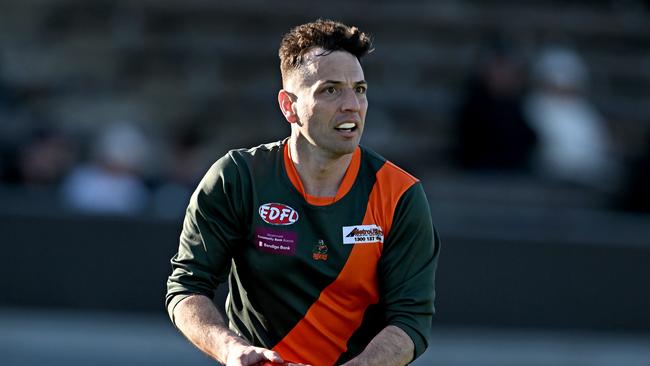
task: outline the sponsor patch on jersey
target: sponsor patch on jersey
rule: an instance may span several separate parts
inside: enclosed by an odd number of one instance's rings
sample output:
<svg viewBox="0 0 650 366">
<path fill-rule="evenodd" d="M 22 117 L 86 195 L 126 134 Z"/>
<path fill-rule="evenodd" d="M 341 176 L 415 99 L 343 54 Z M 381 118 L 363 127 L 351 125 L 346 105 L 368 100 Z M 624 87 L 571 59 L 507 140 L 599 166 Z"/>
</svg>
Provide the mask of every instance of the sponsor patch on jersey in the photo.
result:
<svg viewBox="0 0 650 366">
<path fill-rule="evenodd" d="M 380 226 L 372 224 L 373 225 L 367 225 L 345 226 L 342 229 L 343 240 L 343 244 L 355 244 L 374 243 L 378 242 L 383 243 L 384 238 L 382 229 Z"/>
<path fill-rule="evenodd" d="M 279 203 L 267 203 L 259 206 L 258 212 L 263 221 L 269 224 L 274 225 L 289 225 L 293 224 L 297 221 L 299 217 L 298 212 L 291 207 L 287 205 Z"/>
<path fill-rule="evenodd" d="M 295 255 L 297 239 L 297 232 L 277 230 L 262 227 L 256 228 L 255 244 L 256 248 L 261 251 L 272 254 L 287 255 L 291 256 Z"/>
</svg>

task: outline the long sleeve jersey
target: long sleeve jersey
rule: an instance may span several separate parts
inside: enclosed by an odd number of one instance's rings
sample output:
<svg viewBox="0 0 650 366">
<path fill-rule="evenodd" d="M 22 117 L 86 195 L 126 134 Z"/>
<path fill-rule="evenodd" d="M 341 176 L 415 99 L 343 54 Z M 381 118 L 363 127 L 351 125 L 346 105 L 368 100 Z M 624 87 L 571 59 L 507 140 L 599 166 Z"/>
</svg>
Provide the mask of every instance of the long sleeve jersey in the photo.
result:
<svg viewBox="0 0 650 366">
<path fill-rule="evenodd" d="M 359 354 L 376 334 L 389 324 L 399 327 L 411 338 L 415 346 L 414 359 L 426 349 L 434 308 L 434 280 L 440 244 L 432 224 L 427 200 L 419 181 L 371 150 L 361 146 L 356 149 L 336 196 L 328 198 L 306 195 L 289 155 L 287 140 L 249 149 L 232 150 L 211 167 L 192 196 L 186 213 L 178 252 L 172 259 L 173 272 L 168 280 L 166 301 L 171 317 L 177 303 L 190 294 L 202 294 L 211 298 L 219 283 L 229 281 L 229 294 L 225 304 L 230 328 L 255 345 L 275 350 L 286 360 L 315 365 L 333 365 L 342 363 Z"/>
</svg>

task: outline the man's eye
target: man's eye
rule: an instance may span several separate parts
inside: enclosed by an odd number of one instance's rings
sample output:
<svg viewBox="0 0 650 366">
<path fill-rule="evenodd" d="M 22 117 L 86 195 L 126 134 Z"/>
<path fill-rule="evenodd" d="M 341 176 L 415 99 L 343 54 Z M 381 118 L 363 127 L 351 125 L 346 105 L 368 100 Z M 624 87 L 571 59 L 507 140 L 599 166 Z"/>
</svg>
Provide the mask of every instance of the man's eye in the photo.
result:
<svg viewBox="0 0 650 366">
<path fill-rule="evenodd" d="M 358 94 L 365 94 L 367 90 L 367 87 L 365 86 L 357 86 L 355 90 Z"/>
<path fill-rule="evenodd" d="M 332 86 L 325 88 L 324 91 L 327 95 L 328 94 L 332 95 L 336 93 L 336 88 Z"/>
</svg>

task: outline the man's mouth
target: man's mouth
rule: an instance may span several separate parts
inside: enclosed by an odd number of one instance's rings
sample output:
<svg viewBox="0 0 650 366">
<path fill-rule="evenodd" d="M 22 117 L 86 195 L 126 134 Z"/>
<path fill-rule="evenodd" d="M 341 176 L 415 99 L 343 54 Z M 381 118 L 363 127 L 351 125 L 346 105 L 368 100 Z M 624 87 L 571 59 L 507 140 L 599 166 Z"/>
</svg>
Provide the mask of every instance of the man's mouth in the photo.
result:
<svg viewBox="0 0 650 366">
<path fill-rule="evenodd" d="M 336 126 L 335 128 L 337 131 L 348 132 L 352 132 L 356 130 L 358 128 L 357 127 L 356 123 L 350 122 L 345 122 Z"/>
</svg>

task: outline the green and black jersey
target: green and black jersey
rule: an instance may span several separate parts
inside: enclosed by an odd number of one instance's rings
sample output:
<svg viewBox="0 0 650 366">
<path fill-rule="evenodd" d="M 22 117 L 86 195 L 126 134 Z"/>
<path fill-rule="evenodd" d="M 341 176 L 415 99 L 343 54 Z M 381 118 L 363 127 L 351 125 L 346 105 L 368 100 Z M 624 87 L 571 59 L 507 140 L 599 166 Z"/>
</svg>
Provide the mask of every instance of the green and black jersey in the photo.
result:
<svg viewBox="0 0 650 366">
<path fill-rule="evenodd" d="M 186 296 L 197 293 L 211 297 L 219 284 L 228 280 L 230 291 L 226 306 L 231 328 L 256 345 L 275 350 L 286 360 L 315 365 L 338 365 L 360 353 L 374 336 L 387 325 L 394 325 L 404 330 L 415 343 L 415 358 L 426 348 L 433 313 L 434 277 L 440 244 L 432 226 L 427 200 L 419 181 L 367 148 L 357 148 L 336 196 L 330 198 L 314 197 L 306 194 L 289 156 L 287 144 L 285 140 L 248 149 L 231 151 L 212 166 L 191 198 L 185 218 L 178 252 L 172 259 L 173 272 L 167 283 L 167 307 L 171 315 L 175 305 Z"/>
</svg>

